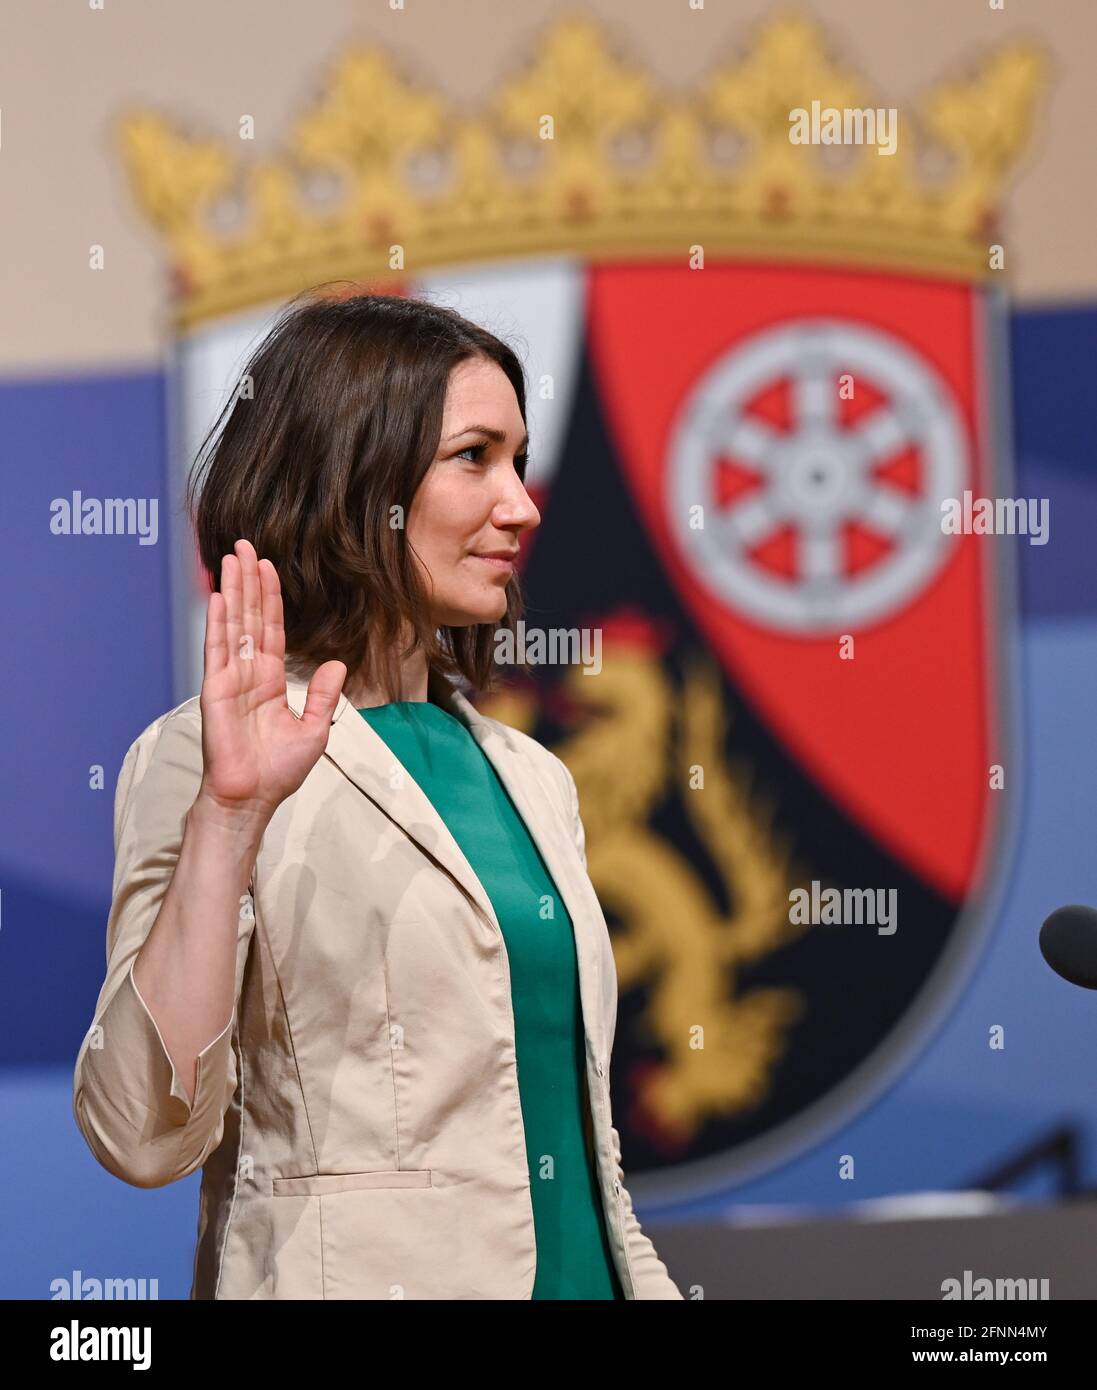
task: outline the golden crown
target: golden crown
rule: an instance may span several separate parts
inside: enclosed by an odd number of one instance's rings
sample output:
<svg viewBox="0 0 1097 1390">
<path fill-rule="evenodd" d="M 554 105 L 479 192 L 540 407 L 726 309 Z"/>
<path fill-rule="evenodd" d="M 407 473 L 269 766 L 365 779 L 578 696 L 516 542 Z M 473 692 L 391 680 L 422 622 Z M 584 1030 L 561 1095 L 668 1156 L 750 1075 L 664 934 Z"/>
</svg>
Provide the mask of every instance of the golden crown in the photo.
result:
<svg viewBox="0 0 1097 1390">
<path fill-rule="evenodd" d="M 1005 178 L 1028 134 L 1045 63 L 1039 51 L 1025 41 L 1005 44 L 972 73 L 939 87 L 913 109 L 898 104 L 899 138 L 891 156 L 868 144 L 793 143 L 791 112 L 867 111 L 865 86 L 833 58 L 821 30 L 809 18 L 789 14 L 764 23 L 748 51 L 719 66 L 685 96 L 660 90 L 643 70 L 614 52 L 601 25 L 579 15 L 560 18 L 546 29 L 536 60 L 506 82 L 481 115 L 459 115 L 436 93 L 407 79 L 378 46 L 351 46 L 335 63 L 318 104 L 300 120 L 283 155 L 251 163 L 231 153 L 226 142 L 186 136 L 155 111 L 128 115 L 120 125 L 121 145 L 139 203 L 171 247 L 173 312 L 179 327 L 292 295 L 309 285 L 336 279 L 371 282 L 466 263 L 556 253 L 604 259 L 741 255 L 834 261 L 970 279 L 987 274 Z"/>
</svg>

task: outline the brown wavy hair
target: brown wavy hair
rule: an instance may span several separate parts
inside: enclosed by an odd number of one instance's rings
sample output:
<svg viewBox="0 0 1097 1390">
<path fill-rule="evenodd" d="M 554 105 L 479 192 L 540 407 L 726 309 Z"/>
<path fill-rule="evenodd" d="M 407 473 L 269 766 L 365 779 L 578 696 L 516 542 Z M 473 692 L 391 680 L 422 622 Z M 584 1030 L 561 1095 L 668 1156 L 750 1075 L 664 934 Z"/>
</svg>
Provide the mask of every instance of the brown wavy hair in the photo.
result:
<svg viewBox="0 0 1097 1390">
<path fill-rule="evenodd" d="M 513 386 L 524 422 L 527 392 L 522 364 L 510 346 L 450 309 L 414 298 L 346 290 L 343 284 L 318 286 L 291 300 L 246 364 L 237 388 L 198 450 L 185 498 L 202 563 L 214 588 L 219 586 L 221 558 L 243 537 L 278 571 L 283 598 L 287 667 L 304 673 L 333 658 L 395 700 L 399 698 L 399 662 L 418 645 L 425 651 L 428 668 L 465 681 L 477 692 L 491 692 L 500 681 L 493 655 L 496 632 L 515 629 L 524 607 L 516 572 L 507 585 L 507 612 L 497 622 L 435 629 L 403 526 L 391 525 L 392 510 L 406 522 L 414 494 L 438 451 L 448 380 L 455 365 L 470 358 L 488 358 L 501 368 Z M 405 652 L 396 651 L 404 621 L 415 634 Z"/>
</svg>

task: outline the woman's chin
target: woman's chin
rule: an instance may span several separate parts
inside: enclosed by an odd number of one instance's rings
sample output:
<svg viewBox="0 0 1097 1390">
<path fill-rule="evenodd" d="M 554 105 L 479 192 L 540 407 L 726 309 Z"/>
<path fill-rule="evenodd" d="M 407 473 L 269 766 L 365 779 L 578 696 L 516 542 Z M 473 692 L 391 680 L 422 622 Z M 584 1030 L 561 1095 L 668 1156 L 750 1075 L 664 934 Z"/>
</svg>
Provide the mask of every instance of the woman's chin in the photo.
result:
<svg viewBox="0 0 1097 1390">
<path fill-rule="evenodd" d="M 457 607 L 448 610 L 448 614 L 439 620 L 439 625 L 458 627 L 497 623 L 505 616 L 507 609 L 507 595 L 501 587 L 496 596 L 489 594 L 479 598 L 474 602 L 470 600 Z"/>
</svg>

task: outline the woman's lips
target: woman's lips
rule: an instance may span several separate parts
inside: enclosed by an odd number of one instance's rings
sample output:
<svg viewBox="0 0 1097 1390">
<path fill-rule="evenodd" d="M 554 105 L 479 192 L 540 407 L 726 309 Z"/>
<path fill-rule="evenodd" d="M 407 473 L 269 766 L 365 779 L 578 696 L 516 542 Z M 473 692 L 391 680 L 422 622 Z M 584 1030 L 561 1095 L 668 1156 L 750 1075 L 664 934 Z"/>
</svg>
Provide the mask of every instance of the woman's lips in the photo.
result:
<svg viewBox="0 0 1097 1390">
<path fill-rule="evenodd" d="M 475 555 L 471 556 L 501 571 L 509 571 L 513 569 L 513 562 L 507 559 L 488 556 Z"/>
</svg>

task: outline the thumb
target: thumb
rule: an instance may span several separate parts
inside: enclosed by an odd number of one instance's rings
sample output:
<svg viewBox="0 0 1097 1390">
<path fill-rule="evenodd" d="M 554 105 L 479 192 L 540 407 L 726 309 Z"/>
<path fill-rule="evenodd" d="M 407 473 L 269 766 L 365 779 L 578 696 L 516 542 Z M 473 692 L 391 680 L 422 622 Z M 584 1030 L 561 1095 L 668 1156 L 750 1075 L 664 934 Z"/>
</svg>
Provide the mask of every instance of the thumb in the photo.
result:
<svg viewBox="0 0 1097 1390">
<path fill-rule="evenodd" d="M 347 667 L 343 662 L 335 660 L 324 663 L 317 668 L 309 682 L 302 718 L 305 722 L 330 725 L 333 713 L 347 676 Z"/>
</svg>

